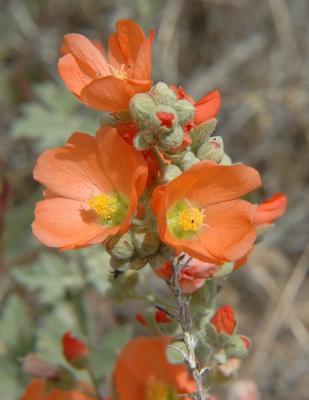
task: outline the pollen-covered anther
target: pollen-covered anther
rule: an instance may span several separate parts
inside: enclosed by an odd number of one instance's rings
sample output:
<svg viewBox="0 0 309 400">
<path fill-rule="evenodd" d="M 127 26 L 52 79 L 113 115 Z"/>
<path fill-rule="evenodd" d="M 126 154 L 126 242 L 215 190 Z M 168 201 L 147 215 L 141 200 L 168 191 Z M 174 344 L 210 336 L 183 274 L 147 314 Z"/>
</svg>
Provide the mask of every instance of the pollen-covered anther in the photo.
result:
<svg viewBox="0 0 309 400">
<path fill-rule="evenodd" d="M 111 219 L 117 212 L 119 207 L 119 203 L 117 197 L 114 195 L 109 195 L 101 194 L 99 195 L 93 196 L 92 198 L 87 201 L 87 203 L 97 214 L 99 216 L 105 219 Z"/>
<path fill-rule="evenodd" d="M 204 220 L 204 216 L 203 212 L 199 209 L 195 207 L 191 207 L 183 210 L 179 212 L 178 217 L 178 226 L 182 231 L 191 232 L 197 232 L 202 225 Z"/>
<path fill-rule="evenodd" d="M 168 384 L 167 383 L 154 381 L 155 382 L 149 382 L 148 385 L 146 395 L 146 399 L 149 400 L 171 400 L 176 399 L 176 395 L 175 392 L 172 387 Z"/>
</svg>

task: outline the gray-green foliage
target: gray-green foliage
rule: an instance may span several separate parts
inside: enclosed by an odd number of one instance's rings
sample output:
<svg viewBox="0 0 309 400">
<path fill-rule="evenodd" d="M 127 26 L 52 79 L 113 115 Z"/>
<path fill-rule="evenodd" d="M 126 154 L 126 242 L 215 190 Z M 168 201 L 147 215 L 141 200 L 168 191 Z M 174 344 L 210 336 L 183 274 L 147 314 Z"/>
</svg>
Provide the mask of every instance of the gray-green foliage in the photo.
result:
<svg viewBox="0 0 309 400">
<path fill-rule="evenodd" d="M 93 111 L 82 106 L 76 98 L 63 86 L 50 82 L 38 83 L 34 88 L 35 100 L 25 103 L 21 107 L 21 116 L 14 121 L 11 130 L 11 134 L 17 138 L 24 137 L 34 139 L 37 143 L 39 149 L 43 149 L 64 143 L 67 139 L 69 135 L 75 131 L 84 131 L 90 133 L 94 133 L 98 128 L 98 114 Z"/>
</svg>

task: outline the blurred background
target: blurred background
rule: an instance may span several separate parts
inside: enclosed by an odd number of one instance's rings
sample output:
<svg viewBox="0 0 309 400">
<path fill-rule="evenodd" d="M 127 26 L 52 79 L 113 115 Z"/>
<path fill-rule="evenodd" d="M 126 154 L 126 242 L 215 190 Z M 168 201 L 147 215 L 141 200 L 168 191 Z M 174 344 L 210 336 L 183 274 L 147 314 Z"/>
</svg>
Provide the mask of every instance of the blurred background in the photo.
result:
<svg viewBox="0 0 309 400">
<path fill-rule="evenodd" d="M 28 352 L 35 351 L 51 361 L 60 360 L 59 339 L 65 330 L 74 329 L 88 337 L 97 349 L 93 362 L 102 376 L 111 372 L 115 353 L 137 330 L 130 321 L 138 309 L 143 310 L 144 305 L 131 303 L 115 307 L 105 292 L 110 290 L 103 251 L 99 247 L 63 254 L 43 248 L 31 235 L 34 202 L 41 197 L 41 190 L 32 179 L 32 169 L 37 156 L 46 147 L 62 144 L 75 129 L 94 133 L 98 126 L 98 114 L 85 108 L 65 89 L 57 75 L 56 65 L 61 37 L 67 32 L 79 32 L 105 43 L 117 19 L 133 18 L 147 31 L 153 27 L 156 31 L 153 68 L 154 80 L 181 85 L 196 99 L 214 89 L 220 89 L 222 96 L 222 108 L 216 133 L 224 138 L 225 150 L 234 160 L 248 163 L 260 171 L 264 184 L 257 201 L 282 190 L 289 198 L 289 211 L 256 249 L 247 266 L 232 274 L 220 293 L 220 303 L 230 303 L 235 307 L 241 331 L 253 339 L 253 350 L 240 371 L 240 377 L 256 380 L 264 400 L 308 400 L 309 386 L 309 279 L 306 275 L 309 261 L 308 235 L 309 231 L 309 151 L 309 0 L 303 0 L 100 0 L 1 0 L 0 29 L 0 342 L 0 397 L 7 400 L 17 400 L 27 380 L 17 361 Z"/>
</svg>

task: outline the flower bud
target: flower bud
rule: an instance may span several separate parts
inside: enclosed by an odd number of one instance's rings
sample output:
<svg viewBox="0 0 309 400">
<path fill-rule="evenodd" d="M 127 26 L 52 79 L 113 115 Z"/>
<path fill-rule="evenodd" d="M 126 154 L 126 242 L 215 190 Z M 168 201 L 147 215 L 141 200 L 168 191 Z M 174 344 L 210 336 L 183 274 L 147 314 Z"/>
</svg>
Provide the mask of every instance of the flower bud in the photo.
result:
<svg viewBox="0 0 309 400">
<path fill-rule="evenodd" d="M 149 150 L 150 146 L 150 145 L 146 140 L 146 136 L 142 134 L 143 130 L 142 132 L 138 132 L 134 137 L 133 142 L 134 147 L 139 151 Z"/>
<path fill-rule="evenodd" d="M 218 309 L 214 315 L 211 320 L 211 323 L 215 326 L 216 330 L 218 333 L 223 332 L 229 335 L 232 335 L 235 330 L 236 324 L 236 320 L 235 320 L 233 308 L 229 305 L 224 305 Z"/>
<path fill-rule="evenodd" d="M 201 160 L 210 160 L 219 163 L 221 160 L 223 156 L 224 152 L 223 145 L 223 141 L 221 137 L 219 136 L 213 136 L 215 137 L 211 137 L 209 141 L 204 143 L 198 148 L 197 153 L 197 157 Z"/>
<path fill-rule="evenodd" d="M 191 129 L 190 134 L 192 141 L 192 145 L 196 145 L 201 144 L 207 141 L 212 133 L 213 133 L 215 129 L 217 124 L 217 119 L 213 118 L 211 119 L 205 123 L 196 126 Z"/>
<path fill-rule="evenodd" d="M 176 113 L 174 109 L 170 106 L 161 104 L 156 107 L 153 114 L 147 122 L 149 129 L 153 131 L 153 133 L 171 133 L 174 129 L 174 128 L 178 126 L 178 118 Z"/>
<path fill-rule="evenodd" d="M 164 255 L 159 252 L 156 253 L 152 255 L 153 256 L 148 257 L 148 262 L 151 268 L 155 269 L 154 270 L 162 266 L 166 260 L 166 259 L 165 255 Z"/>
<path fill-rule="evenodd" d="M 186 151 L 183 156 L 181 160 L 178 164 L 183 171 L 184 171 L 192 167 L 192 166 L 200 161 L 191 151 Z"/>
<path fill-rule="evenodd" d="M 135 251 L 135 250 L 132 237 L 132 233 L 130 231 L 122 235 L 116 235 L 112 236 L 110 240 L 106 243 L 106 251 L 113 257 L 118 260 L 125 260 L 129 259 L 134 255 Z"/>
<path fill-rule="evenodd" d="M 88 358 L 89 350 L 86 344 L 82 341 L 74 336 L 69 332 L 68 332 L 63 335 L 62 340 L 62 344 L 63 354 L 65 358 L 74 368 L 79 369 L 86 369 L 88 366 Z"/>
<path fill-rule="evenodd" d="M 225 153 L 224 153 L 222 158 L 220 162 L 220 165 L 225 165 L 227 166 L 232 165 L 232 161 L 230 157 Z"/>
<path fill-rule="evenodd" d="M 176 147 L 177 147 L 182 143 L 184 136 L 183 131 L 181 127 L 177 127 L 170 133 L 162 133 L 159 135 L 159 139 L 161 147 L 165 150 L 172 150 Z"/>
<path fill-rule="evenodd" d="M 143 123 L 148 119 L 150 114 L 153 113 L 153 112 L 155 108 L 155 104 L 153 100 L 148 94 L 144 93 L 138 93 L 131 98 L 129 106 L 130 108 L 130 112 L 134 121 L 136 122 L 138 126 L 143 126 Z"/>
<path fill-rule="evenodd" d="M 174 91 L 167 86 L 168 85 L 162 82 L 159 82 L 152 88 L 149 94 L 151 95 L 156 104 L 174 105 L 176 102 L 176 95 Z"/>
<path fill-rule="evenodd" d="M 181 125 L 185 124 L 189 122 L 193 119 L 195 111 L 195 109 L 194 105 L 190 102 L 184 99 L 182 99 L 177 101 L 175 105 L 173 106 L 177 114 L 179 123 Z"/>
<path fill-rule="evenodd" d="M 150 256 L 151 255 L 155 253 L 156 253 L 159 248 L 160 244 L 160 240 L 157 234 L 154 230 L 143 227 L 144 228 L 136 228 L 132 233 L 133 243 L 138 254 L 142 257 Z"/>
<path fill-rule="evenodd" d="M 168 164 L 163 168 L 162 175 L 160 180 L 162 184 L 166 184 L 170 182 L 170 181 L 174 179 L 182 173 L 181 169 L 177 166 L 173 164 Z"/>
<path fill-rule="evenodd" d="M 247 344 L 242 339 L 239 335 L 230 336 L 230 338 L 228 343 L 224 348 L 224 350 L 228 358 L 237 358 L 239 359 L 244 358 L 248 355 L 248 351 Z"/>
<path fill-rule="evenodd" d="M 116 279 L 111 276 L 110 280 L 113 285 L 107 291 L 107 296 L 117 301 L 122 301 L 135 295 L 135 288 L 139 280 L 139 276 L 137 272 L 132 270 L 129 270 L 124 273 L 119 275 Z"/>
</svg>

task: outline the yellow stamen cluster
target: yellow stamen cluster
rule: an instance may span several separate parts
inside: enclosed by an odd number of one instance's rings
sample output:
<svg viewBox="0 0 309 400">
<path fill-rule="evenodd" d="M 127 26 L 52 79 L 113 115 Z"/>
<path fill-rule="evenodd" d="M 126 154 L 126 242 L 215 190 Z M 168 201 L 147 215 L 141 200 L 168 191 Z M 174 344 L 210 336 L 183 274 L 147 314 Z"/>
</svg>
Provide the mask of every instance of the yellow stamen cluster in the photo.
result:
<svg viewBox="0 0 309 400">
<path fill-rule="evenodd" d="M 100 194 L 93 197 L 87 201 L 87 203 L 98 215 L 99 216 L 106 220 L 110 219 L 117 213 L 119 206 L 118 200 L 116 196 L 112 195 L 110 195 Z"/>
<path fill-rule="evenodd" d="M 123 80 L 127 79 L 127 74 L 125 70 L 125 66 L 123 63 L 120 68 L 121 69 L 117 69 L 115 68 L 111 65 L 109 65 L 112 75 L 118 79 Z"/>
<path fill-rule="evenodd" d="M 173 389 L 167 384 L 162 382 L 158 382 L 156 381 L 149 384 L 148 385 L 146 395 L 146 400 L 171 400 L 176 399 L 175 393 Z"/>
<path fill-rule="evenodd" d="M 187 232 L 197 232 L 203 223 L 204 217 L 203 213 L 197 208 L 193 207 L 189 208 L 187 208 L 183 210 L 178 213 L 178 218 L 177 223 L 180 230 Z"/>
</svg>

